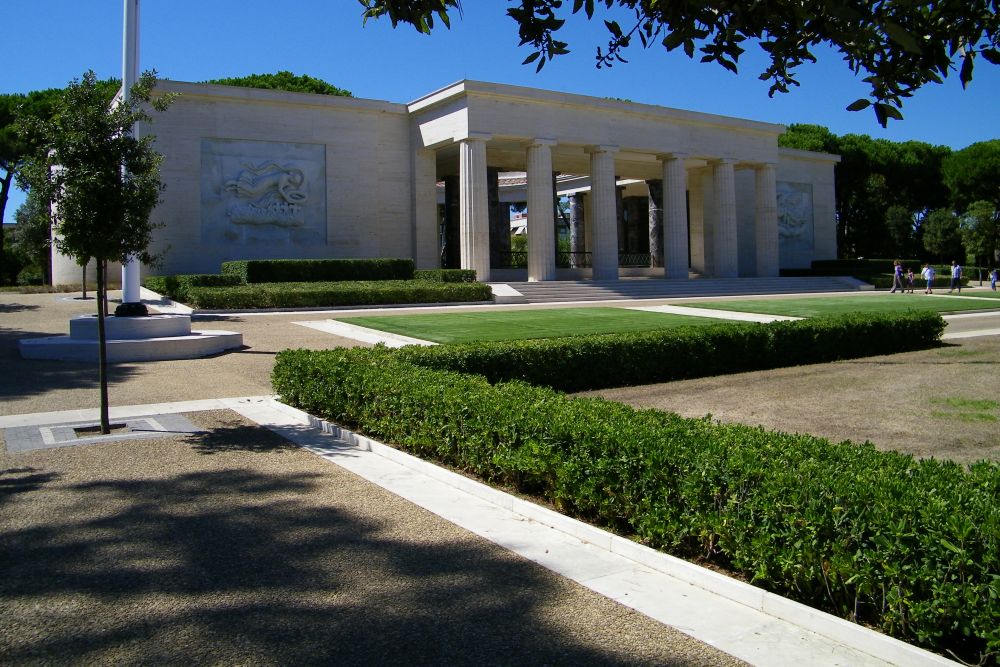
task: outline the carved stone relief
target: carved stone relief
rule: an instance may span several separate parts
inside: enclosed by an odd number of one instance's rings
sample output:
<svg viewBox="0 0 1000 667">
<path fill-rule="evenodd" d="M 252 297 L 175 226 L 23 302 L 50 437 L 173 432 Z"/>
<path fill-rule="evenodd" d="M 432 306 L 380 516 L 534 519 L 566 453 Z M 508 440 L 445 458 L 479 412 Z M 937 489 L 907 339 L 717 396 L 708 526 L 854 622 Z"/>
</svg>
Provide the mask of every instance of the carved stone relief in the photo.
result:
<svg viewBox="0 0 1000 667">
<path fill-rule="evenodd" d="M 813 226 L 813 195 L 812 184 L 806 183 L 776 182 L 779 243 L 779 249 L 781 257 L 781 266 L 798 266 L 805 257 L 806 265 L 812 256 L 814 239 Z"/>
<path fill-rule="evenodd" d="M 203 139 L 201 149 L 202 240 L 215 243 L 240 243 L 250 245 L 312 245 L 326 242 L 326 198 L 325 145 L 237 140 Z"/>
</svg>

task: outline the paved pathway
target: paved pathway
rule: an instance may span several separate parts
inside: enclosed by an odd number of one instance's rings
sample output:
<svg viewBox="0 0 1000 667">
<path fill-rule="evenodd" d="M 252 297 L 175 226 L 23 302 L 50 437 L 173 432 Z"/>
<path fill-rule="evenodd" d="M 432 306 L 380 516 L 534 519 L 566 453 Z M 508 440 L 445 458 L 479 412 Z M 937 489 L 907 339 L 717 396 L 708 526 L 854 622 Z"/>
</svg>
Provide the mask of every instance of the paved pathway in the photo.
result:
<svg viewBox="0 0 1000 667">
<path fill-rule="evenodd" d="M 0 511 L 3 547 L 15 555 L 16 576 L 6 576 L 4 598 L 15 606 L 0 624 L 0 660 L 89 658 L 98 661 L 322 662 L 564 664 L 731 664 L 733 660 L 710 646 L 758 665 L 948 664 L 943 659 L 682 563 L 550 513 L 370 442 L 350 448 L 306 425 L 303 415 L 265 398 L 232 398 L 270 392 L 267 378 L 274 352 L 285 347 L 351 345 L 350 341 L 297 323 L 328 318 L 330 313 L 226 317 L 226 327 L 242 331 L 248 349 L 206 360 L 118 365 L 112 374 L 113 403 L 115 418 L 182 412 L 207 426 L 201 435 L 4 454 Z M 0 428 L 94 420 L 94 411 L 80 408 L 96 400 L 93 366 L 18 360 L 13 342 L 22 335 L 64 333 L 69 313 L 90 311 L 90 306 L 50 295 L 1 295 L 0 346 L 2 407 Z M 371 482 L 316 468 L 260 434 L 258 423 Z M 396 538 L 392 546 L 367 538 L 371 525 L 385 526 Z M 163 539 L 121 540 L 122 534 L 164 530 Z M 80 568 L 66 564 L 63 550 L 77 540 Z M 193 513 L 197 538 L 184 538 L 181 516 Z M 428 539 L 436 543 L 415 564 L 407 553 Z M 302 486 L 300 496 L 292 477 L 317 475 L 331 479 Z M 59 600 L 58 613 L 39 615 L 40 599 Z M 191 499 L 224 505 L 208 518 Z M 272 498 L 269 484 L 279 477 L 283 490 Z M 215 487 L 213 475 L 241 480 Z M 340 515 L 358 529 L 339 532 Z M 179 555 L 169 533 L 179 539 L 185 552 Z M 266 512 L 263 530 L 252 518 Z M 383 487 L 412 503 L 392 500 Z M 351 583 L 338 592 L 340 573 Z M 322 534 L 323 550 L 308 536 Z M 471 538 L 455 524 L 487 539 Z"/>
</svg>

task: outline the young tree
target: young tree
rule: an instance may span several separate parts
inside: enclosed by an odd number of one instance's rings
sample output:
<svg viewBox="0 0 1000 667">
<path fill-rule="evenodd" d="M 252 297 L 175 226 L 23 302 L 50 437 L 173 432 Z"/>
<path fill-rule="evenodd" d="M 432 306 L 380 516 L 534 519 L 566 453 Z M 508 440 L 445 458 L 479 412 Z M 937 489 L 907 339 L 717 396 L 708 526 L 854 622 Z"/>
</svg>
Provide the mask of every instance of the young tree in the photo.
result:
<svg viewBox="0 0 1000 667">
<path fill-rule="evenodd" d="M 97 268 L 97 296 L 100 361 L 101 433 L 109 433 L 106 364 L 105 304 L 106 296 L 106 264 L 110 261 L 125 261 L 134 255 L 147 264 L 155 260 L 147 251 L 154 228 L 149 215 L 158 202 L 162 186 L 159 174 L 160 155 L 152 149 L 153 136 L 136 137 L 134 130 L 136 123 L 152 121 L 144 106 L 149 103 L 157 110 L 165 110 L 170 98 L 151 99 L 156 75 L 147 71 L 134 86 L 127 102 L 112 103 L 106 89 L 91 71 L 67 87 L 59 100 L 56 112 L 51 119 L 21 118 L 20 128 L 25 136 L 38 142 L 39 150 L 26 162 L 20 177 L 38 197 L 55 204 L 55 244 L 60 251 L 83 263 L 93 259 Z"/>
<path fill-rule="evenodd" d="M 890 118 L 900 119 L 903 100 L 928 83 L 940 83 L 956 68 L 963 86 L 971 82 L 977 57 L 995 65 L 1000 64 L 1000 15 L 995 1 L 939 2 L 928 0 L 886 0 L 866 3 L 853 0 L 774 0 L 748 3 L 743 0 L 573 0 L 570 11 L 563 0 L 515 0 L 506 13 L 516 22 L 522 45 L 529 43 L 534 50 L 525 60 L 541 69 L 548 60 L 568 52 L 568 44 L 555 38 L 570 14 L 583 13 L 592 20 L 596 8 L 624 10 L 631 17 L 624 27 L 615 20 L 604 20 L 610 36 L 606 50 L 597 49 L 597 67 L 626 62 L 623 53 L 636 38 L 645 47 L 660 43 L 668 52 L 680 48 L 691 59 L 698 53 L 702 62 L 714 62 L 735 73 L 746 45 L 755 42 L 771 61 L 759 78 L 771 81 L 770 96 L 798 85 L 794 70 L 804 63 L 817 61 L 811 49 L 824 42 L 840 53 L 851 72 L 868 74 L 863 80 L 871 87 L 870 97 L 854 101 L 846 109 L 854 111 L 872 107 L 879 123 L 884 126 Z M 406 22 L 425 34 L 433 30 L 435 17 L 448 28 L 450 11 L 461 11 L 461 0 L 361 0 L 364 20 L 388 16 L 394 26 Z"/>
<path fill-rule="evenodd" d="M 962 264 L 965 256 L 958 218 L 949 211 L 941 209 L 929 212 L 922 224 L 923 242 L 925 249 L 940 261 L 958 260 Z"/>
</svg>

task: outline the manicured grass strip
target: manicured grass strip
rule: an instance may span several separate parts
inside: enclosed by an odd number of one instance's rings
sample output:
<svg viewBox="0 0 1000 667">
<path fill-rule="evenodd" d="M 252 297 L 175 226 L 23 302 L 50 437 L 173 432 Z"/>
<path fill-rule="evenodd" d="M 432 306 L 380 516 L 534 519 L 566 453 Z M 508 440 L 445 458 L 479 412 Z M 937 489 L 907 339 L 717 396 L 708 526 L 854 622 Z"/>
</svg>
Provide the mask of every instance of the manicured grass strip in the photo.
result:
<svg viewBox="0 0 1000 667">
<path fill-rule="evenodd" d="M 887 313 L 913 311 L 946 313 L 957 311 L 998 309 L 998 305 L 994 303 L 950 296 L 940 297 L 921 294 L 882 294 L 878 295 L 832 297 L 812 297 L 796 299 L 763 299 L 683 303 L 685 307 L 690 307 L 800 317 L 804 318 L 852 313 Z"/>
<path fill-rule="evenodd" d="M 374 329 L 441 343 L 452 343 L 550 338 L 596 334 L 652 331 L 681 326 L 717 324 L 722 320 L 606 307 L 582 308 L 407 315 L 340 318 L 345 322 Z"/>
<path fill-rule="evenodd" d="M 967 289 L 960 294 L 948 295 L 951 296 L 958 296 L 962 298 L 969 297 L 975 297 L 995 299 L 1000 299 L 1000 290 L 995 292 L 991 290 L 969 290 Z"/>
</svg>

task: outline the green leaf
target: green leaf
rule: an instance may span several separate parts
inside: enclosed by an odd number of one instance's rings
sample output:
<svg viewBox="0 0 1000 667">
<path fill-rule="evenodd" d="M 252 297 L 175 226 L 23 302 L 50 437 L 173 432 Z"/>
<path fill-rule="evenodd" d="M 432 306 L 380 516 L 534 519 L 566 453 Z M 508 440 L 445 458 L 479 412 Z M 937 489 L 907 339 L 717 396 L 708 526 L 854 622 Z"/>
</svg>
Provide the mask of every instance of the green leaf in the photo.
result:
<svg viewBox="0 0 1000 667">
<path fill-rule="evenodd" d="M 862 98 L 855 101 L 846 107 L 846 110 L 851 111 L 859 111 L 867 108 L 871 105 L 871 101 L 867 99 Z"/>
</svg>

